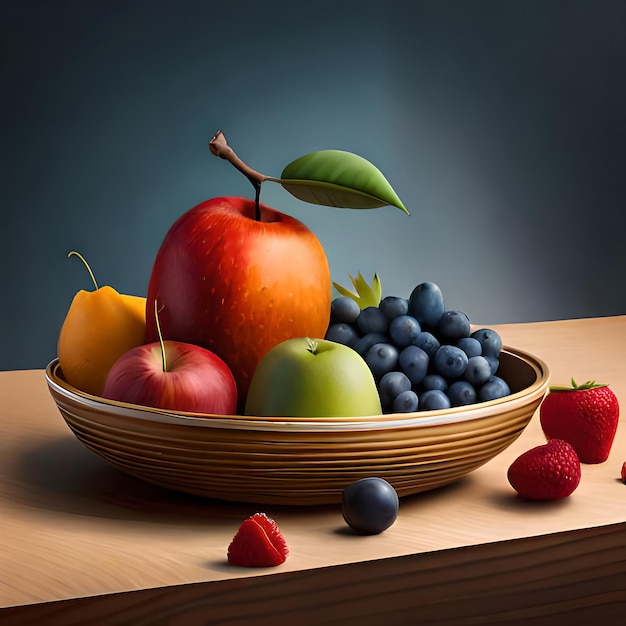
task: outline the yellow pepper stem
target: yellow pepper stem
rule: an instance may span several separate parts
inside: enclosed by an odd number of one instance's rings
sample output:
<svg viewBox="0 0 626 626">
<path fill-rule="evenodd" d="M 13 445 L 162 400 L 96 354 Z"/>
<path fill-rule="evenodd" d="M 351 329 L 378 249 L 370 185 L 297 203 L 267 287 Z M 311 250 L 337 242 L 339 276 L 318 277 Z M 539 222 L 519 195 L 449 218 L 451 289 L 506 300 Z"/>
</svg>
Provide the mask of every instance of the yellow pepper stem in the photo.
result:
<svg viewBox="0 0 626 626">
<path fill-rule="evenodd" d="M 96 290 L 98 290 L 98 285 L 96 281 L 95 277 L 89 265 L 83 256 L 79 253 L 75 251 L 70 251 L 67 255 L 69 259 L 72 256 L 77 256 L 84 264 L 87 269 L 94 284 Z"/>
</svg>

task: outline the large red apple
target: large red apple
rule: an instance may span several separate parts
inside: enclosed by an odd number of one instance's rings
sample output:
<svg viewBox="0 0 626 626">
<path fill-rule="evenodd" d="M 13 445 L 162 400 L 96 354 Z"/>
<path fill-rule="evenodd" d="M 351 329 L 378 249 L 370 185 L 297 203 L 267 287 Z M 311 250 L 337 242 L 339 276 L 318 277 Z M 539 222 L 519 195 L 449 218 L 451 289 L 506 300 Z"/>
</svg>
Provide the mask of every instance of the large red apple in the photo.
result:
<svg viewBox="0 0 626 626">
<path fill-rule="evenodd" d="M 257 219 L 255 202 L 244 198 L 220 197 L 203 202 L 182 215 L 170 228 L 156 256 L 147 293 L 147 341 L 154 341 L 156 337 L 154 302 L 158 300 L 158 314 L 163 337 L 205 347 L 220 356 L 234 373 L 239 393 L 239 409 L 243 408 L 250 380 L 260 359 L 269 349 L 285 340 L 296 337 L 323 338 L 329 322 L 331 291 L 330 271 L 324 249 L 314 234 L 297 219 L 260 204 Z"/>
<path fill-rule="evenodd" d="M 107 376 L 102 396 L 108 399 L 169 410 L 188 412 L 229 415 L 236 413 L 237 393 L 235 380 L 227 365 L 218 357 L 208 350 L 192 344 L 170 341 L 163 341 L 163 352 L 159 341 L 132 348 L 117 359 Z M 163 356 L 165 352 L 165 367 Z"/>
</svg>

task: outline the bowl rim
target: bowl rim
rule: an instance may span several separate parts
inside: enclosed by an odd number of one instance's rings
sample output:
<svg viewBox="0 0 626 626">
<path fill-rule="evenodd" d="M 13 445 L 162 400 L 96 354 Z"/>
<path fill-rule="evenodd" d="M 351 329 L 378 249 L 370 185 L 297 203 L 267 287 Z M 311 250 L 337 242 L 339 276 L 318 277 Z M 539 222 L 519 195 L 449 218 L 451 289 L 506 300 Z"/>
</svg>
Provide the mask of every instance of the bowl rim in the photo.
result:
<svg viewBox="0 0 626 626">
<path fill-rule="evenodd" d="M 547 364 L 540 358 L 528 352 L 503 345 L 502 352 L 522 360 L 535 371 L 535 381 L 527 387 L 501 398 L 450 409 L 397 413 L 357 417 L 314 417 L 294 418 L 236 415 L 203 414 L 171 411 L 106 399 L 78 390 L 67 383 L 60 375 L 59 358 L 52 359 L 45 369 L 46 380 L 51 393 L 95 410 L 107 412 L 124 418 L 192 427 L 279 431 L 327 431 L 380 430 L 434 426 L 441 426 L 494 416 L 501 412 L 504 404 L 509 412 L 526 405 L 534 398 L 543 397 L 548 388 L 549 372 Z"/>
</svg>

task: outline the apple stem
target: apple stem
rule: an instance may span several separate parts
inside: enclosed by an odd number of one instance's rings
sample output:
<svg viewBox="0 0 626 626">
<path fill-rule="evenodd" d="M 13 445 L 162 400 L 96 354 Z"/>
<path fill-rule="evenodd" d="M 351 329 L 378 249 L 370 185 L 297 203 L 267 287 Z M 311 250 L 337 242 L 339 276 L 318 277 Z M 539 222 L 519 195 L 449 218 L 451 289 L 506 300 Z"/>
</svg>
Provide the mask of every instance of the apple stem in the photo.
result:
<svg viewBox="0 0 626 626">
<path fill-rule="evenodd" d="M 87 269 L 89 273 L 94 285 L 96 290 L 98 290 L 98 285 L 96 281 L 95 277 L 89 265 L 83 256 L 79 253 L 75 251 L 70 251 L 67 256 L 69 258 L 72 256 L 77 256 L 83 263 Z"/>
<path fill-rule="evenodd" d="M 318 343 L 315 339 L 307 338 L 309 337 L 306 338 L 307 344 L 307 350 L 313 354 L 314 355 L 318 354 L 317 353 L 318 347 Z"/>
<path fill-rule="evenodd" d="M 163 372 L 167 372 L 167 361 L 165 347 L 161 329 L 158 314 L 158 310 L 157 301 L 155 298 L 154 305 L 155 319 L 157 331 L 158 338 L 159 340 L 162 358 Z"/>
<path fill-rule="evenodd" d="M 259 185 L 255 185 L 255 221 L 261 221 L 260 206 L 260 198 L 261 184 L 257 184 Z"/>
<path fill-rule="evenodd" d="M 259 202 L 261 185 L 268 177 L 256 171 L 251 168 L 239 158 L 228 144 L 222 131 L 220 129 L 209 142 L 209 148 L 212 154 L 228 161 L 249 180 L 255 189 L 255 217 L 256 221 L 260 221 L 260 207 Z"/>
</svg>

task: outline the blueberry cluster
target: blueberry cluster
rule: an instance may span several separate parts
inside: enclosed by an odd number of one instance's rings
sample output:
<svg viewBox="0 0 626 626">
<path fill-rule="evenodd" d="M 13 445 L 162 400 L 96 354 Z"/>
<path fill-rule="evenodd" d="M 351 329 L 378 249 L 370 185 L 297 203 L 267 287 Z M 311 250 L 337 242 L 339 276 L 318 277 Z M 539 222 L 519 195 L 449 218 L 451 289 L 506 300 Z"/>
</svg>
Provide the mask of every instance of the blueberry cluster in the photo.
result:
<svg viewBox="0 0 626 626">
<path fill-rule="evenodd" d="M 325 338 L 350 346 L 364 358 L 376 381 L 384 413 L 443 409 L 496 399 L 510 394 L 510 386 L 497 374 L 502 341 L 495 329 L 482 328 L 472 332 L 468 316 L 461 311 L 445 309 L 441 289 L 433 282 L 424 282 L 415 287 L 409 298 L 390 296 L 383 298 L 377 306 L 369 306 L 361 309 L 355 300 L 347 296 L 338 296 L 332 300 L 330 322 Z"/>
</svg>

